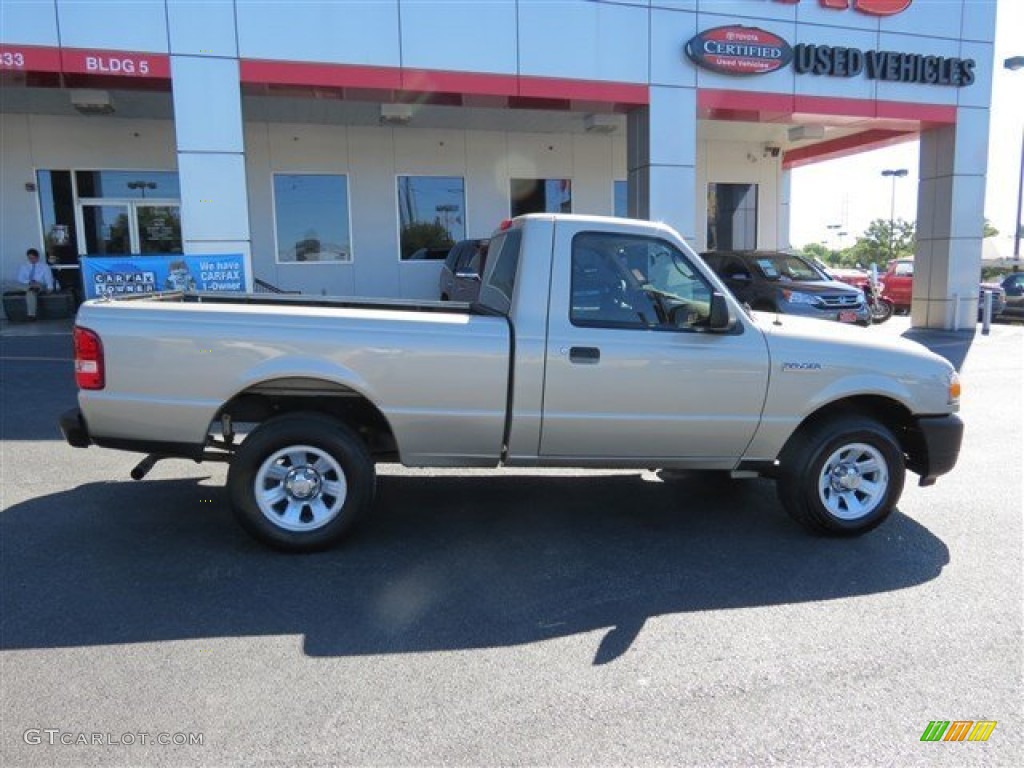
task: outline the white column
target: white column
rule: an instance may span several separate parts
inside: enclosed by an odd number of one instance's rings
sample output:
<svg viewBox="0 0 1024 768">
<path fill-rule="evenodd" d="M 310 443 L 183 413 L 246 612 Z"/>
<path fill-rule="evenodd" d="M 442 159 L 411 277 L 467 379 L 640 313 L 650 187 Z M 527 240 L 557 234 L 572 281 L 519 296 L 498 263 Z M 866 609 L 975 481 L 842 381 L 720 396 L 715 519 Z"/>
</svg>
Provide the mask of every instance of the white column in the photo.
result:
<svg viewBox="0 0 1024 768">
<path fill-rule="evenodd" d="M 779 176 L 778 193 L 779 197 L 777 227 L 777 238 L 776 247 L 780 249 L 786 249 L 791 247 L 790 239 L 791 193 L 791 171 L 787 169 L 781 171 Z"/>
<path fill-rule="evenodd" d="M 627 124 L 628 204 L 630 217 L 664 222 L 676 229 L 692 246 L 697 247 L 696 182 L 696 89 L 687 87 L 651 86 L 649 106 L 629 113 Z"/>
<path fill-rule="evenodd" d="M 922 132 L 920 147 L 920 179 L 917 224 L 917 241 L 912 306 L 912 326 L 951 330 L 972 329 L 976 325 L 977 315 L 984 216 L 985 180 L 987 161 L 989 112 L 987 108 L 958 107 L 956 124 Z"/>
<path fill-rule="evenodd" d="M 252 268 L 239 67 L 232 3 L 221 0 L 200 4 L 169 0 L 168 11 L 170 26 L 172 86 L 181 198 L 182 229 L 185 254 L 242 253 L 246 260 L 251 289 Z"/>
</svg>

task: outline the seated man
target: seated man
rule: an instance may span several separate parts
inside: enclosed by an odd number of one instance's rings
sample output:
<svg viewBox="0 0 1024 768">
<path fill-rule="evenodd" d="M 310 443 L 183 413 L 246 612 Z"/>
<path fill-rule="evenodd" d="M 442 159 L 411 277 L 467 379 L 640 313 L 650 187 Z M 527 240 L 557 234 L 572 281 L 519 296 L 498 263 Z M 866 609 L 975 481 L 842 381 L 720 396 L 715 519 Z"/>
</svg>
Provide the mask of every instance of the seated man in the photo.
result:
<svg viewBox="0 0 1024 768">
<path fill-rule="evenodd" d="M 45 262 L 41 262 L 38 250 L 34 248 L 29 248 L 26 253 L 27 262 L 20 266 L 17 277 L 18 285 L 25 291 L 27 320 L 32 321 L 37 320 L 38 294 L 52 292 L 54 288 L 54 279 L 51 269 Z"/>
</svg>

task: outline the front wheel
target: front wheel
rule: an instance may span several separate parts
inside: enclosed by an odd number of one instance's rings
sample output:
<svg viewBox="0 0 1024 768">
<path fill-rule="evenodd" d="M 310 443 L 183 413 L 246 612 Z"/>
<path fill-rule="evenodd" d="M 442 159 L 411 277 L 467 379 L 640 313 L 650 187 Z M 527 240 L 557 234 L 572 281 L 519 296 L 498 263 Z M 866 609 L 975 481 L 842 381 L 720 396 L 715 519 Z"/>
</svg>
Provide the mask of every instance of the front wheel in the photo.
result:
<svg viewBox="0 0 1024 768">
<path fill-rule="evenodd" d="M 288 414 L 268 420 L 242 442 L 230 465 L 227 485 L 232 506 L 237 520 L 250 535 L 271 547 L 292 552 L 320 551 L 336 543 L 347 534 L 372 503 L 375 484 L 374 465 L 363 440 L 342 423 L 318 414 Z"/>
<path fill-rule="evenodd" d="M 817 533 L 849 536 L 862 534 L 878 526 L 890 515 L 901 495 L 905 478 L 905 465 L 902 450 L 889 430 L 874 419 L 855 416 L 845 416 L 824 420 L 805 428 L 795 435 L 781 456 L 777 486 L 779 499 L 789 515 L 806 528 Z"/>
<path fill-rule="evenodd" d="M 894 313 L 894 307 L 892 303 L 883 298 L 879 298 L 869 305 L 872 323 L 877 324 L 883 323 L 890 319 Z"/>
</svg>

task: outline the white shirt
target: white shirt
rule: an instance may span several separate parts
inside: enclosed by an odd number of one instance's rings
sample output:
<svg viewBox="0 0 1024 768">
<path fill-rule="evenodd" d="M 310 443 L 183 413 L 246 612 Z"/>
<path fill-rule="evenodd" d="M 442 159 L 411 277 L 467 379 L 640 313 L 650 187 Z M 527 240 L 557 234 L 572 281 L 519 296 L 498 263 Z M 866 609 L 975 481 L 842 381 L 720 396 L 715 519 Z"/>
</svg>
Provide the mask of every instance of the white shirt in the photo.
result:
<svg viewBox="0 0 1024 768">
<path fill-rule="evenodd" d="M 27 261 L 20 266 L 18 272 L 17 281 L 20 285 L 27 286 L 32 282 L 36 282 L 44 285 L 47 291 L 52 291 L 54 288 L 54 280 L 52 272 L 49 266 L 41 259 L 34 264 Z"/>
</svg>

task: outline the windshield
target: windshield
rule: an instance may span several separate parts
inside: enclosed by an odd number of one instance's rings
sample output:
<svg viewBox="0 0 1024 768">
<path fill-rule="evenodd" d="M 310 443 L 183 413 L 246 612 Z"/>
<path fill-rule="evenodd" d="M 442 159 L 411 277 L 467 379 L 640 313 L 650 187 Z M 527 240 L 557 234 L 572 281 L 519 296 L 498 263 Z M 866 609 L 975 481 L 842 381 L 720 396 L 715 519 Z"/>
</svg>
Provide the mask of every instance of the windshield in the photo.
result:
<svg viewBox="0 0 1024 768">
<path fill-rule="evenodd" d="M 769 280 L 781 280 L 810 282 L 823 281 L 828 279 L 808 262 L 795 254 L 758 254 L 755 259 L 757 266 L 765 277 Z"/>
</svg>

